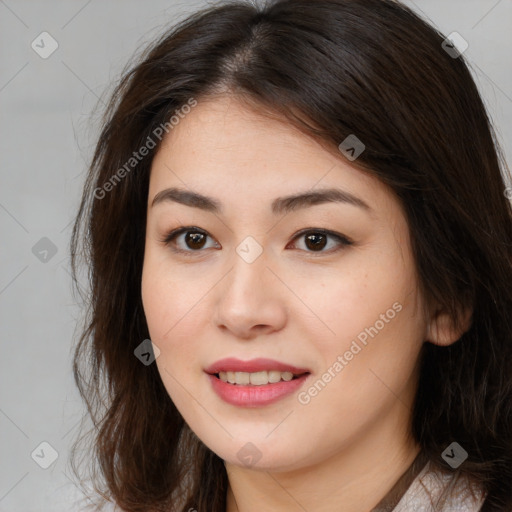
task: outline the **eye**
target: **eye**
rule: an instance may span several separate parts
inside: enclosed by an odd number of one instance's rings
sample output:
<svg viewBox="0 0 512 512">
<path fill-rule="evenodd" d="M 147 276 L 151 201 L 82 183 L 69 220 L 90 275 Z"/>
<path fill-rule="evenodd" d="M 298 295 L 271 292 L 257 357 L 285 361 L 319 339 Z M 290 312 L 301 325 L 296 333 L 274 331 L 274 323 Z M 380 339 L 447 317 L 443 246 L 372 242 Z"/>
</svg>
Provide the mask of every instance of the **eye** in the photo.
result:
<svg viewBox="0 0 512 512">
<path fill-rule="evenodd" d="M 172 250 L 182 253 L 189 253 L 198 252 L 205 247 L 206 240 L 209 236 L 206 232 L 199 228 L 195 227 L 182 227 L 174 230 L 167 234 L 167 235 L 160 241 L 166 245 L 171 245 L 172 241 L 174 246 L 176 244 L 175 240 L 179 240 L 184 234 L 183 242 L 186 248 L 172 247 Z"/>
<path fill-rule="evenodd" d="M 309 228 L 304 230 L 295 235 L 294 240 L 301 239 L 305 240 L 306 252 L 314 252 L 319 253 L 334 252 L 341 249 L 345 246 L 349 246 L 353 244 L 353 242 L 342 234 L 336 233 L 328 230 Z M 331 244 L 329 250 L 323 250 L 328 244 L 329 239 L 335 240 L 336 243 Z M 334 251 L 331 250 L 334 245 Z M 339 248 L 335 248 L 337 244 Z"/>
<path fill-rule="evenodd" d="M 353 245 L 352 241 L 343 235 L 328 230 L 311 228 L 308 228 L 301 231 L 294 236 L 293 241 L 302 238 L 305 240 L 306 252 L 323 253 L 336 251 L 343 247 Z M 160 241 L 166 245 L 172 245 L 171 249 L 176 252 L 183 253 L 190 255 L 194 253 L 200 253 L 203 248 L 207 248 L 206 241 L 209 237 L 208 233 L 201 229 L 196 227 L 191 226 L 178 228 L 170 232 Z M 331 244 L 330 250 L 324 250 L 328 243 L 329 238 L 333 240 L 337 243 Z M 176 242 L 181 239 L 185 245 L 180 248 Z M 335 249 L 331 250 L 333 244 Z"/>
</svg>

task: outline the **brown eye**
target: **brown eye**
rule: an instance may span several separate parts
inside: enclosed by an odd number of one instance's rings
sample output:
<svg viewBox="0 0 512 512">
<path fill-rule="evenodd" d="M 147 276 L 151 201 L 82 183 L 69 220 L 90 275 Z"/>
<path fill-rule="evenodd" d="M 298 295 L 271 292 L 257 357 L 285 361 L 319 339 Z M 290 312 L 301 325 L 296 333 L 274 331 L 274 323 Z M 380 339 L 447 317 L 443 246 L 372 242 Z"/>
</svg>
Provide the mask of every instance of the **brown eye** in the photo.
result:
<svg viewBox="0 0 512 512">
<path fill-rule="evenodd" d="M 185 236 L 184 240 L 186 245 L 191 249 L 201 249 L 204 245 L 206 241 L 206 237 L 203 233 L 188 231 Z"/>
<path fill-rule="evenodd" d="M 310 249 L 315 251 L 318 250 L 322 250 L 326 246 L 327 242 L 327 236 L 323 234 L 319 233 L 315 233 L 306 236 L 305 238 L 306 242 L 306 246 Z"/>
<path fill-rule="evenodd" d="M 315 253 L 331 253 L 353 244 L 353 242 L 341 234 L 325 230 L 317 229 L 309 229 L 300 231 L 294 238 L 294 240 L 304 240 L 305 249 L 302 249 L 306 252 Z M 293 246 L 297 246 L 297 242 L 293 242 Z M 328 246 L 327 250 L 323 250 Z"/>
<path fill-rule="evenodd" d="M 205 252 L 203 249 L 212 248 L 221 248 L 215 241 L 213 246 L 206 246 L 207 240 L 210 236 L 204 231 L 192 226 L 175 229 L 166 235 L 160 242 L 170 246 L 173 251 L 187 255 L 199 255 Z M 351 240 L 341 234 L 321 229 L 313 229 L 309 228 L 296 234 L 293 240 L 304 240 L 305 249 L 300 249 L 305 252 L 322 254 L 335 252 L 353 244 Z M 292 242 L 292 248 L 296 248 L 297 242 Z M 324 250 L 327 246 L 328 250 Z"/>
<path fill-rule="evenodd" d="M 168 233 L 161 241 L 163 243 L 170 246 L 174 251 L 187 254 L 202 253 L 204 248 L 210 248 L 205 246 L 209 237 L 209 235 L 201 229 L 193 227 L 187 227 L 183 228 L 179 228 Z"/>
</svg>

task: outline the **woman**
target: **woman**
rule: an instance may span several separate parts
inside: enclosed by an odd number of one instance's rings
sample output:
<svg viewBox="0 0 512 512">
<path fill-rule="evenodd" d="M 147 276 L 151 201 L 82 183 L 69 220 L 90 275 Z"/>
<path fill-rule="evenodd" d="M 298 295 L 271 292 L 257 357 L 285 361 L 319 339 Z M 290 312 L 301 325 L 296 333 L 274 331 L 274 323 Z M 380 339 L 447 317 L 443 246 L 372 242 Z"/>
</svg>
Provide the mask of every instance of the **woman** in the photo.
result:
<svg viewBox="0 0 512 512">
<path fill-rule="evenodd" d="M 74 368 L 77 384 L 95 423 L 94 453 L 104 485 L 94 474 L 95 491 L 127 511 L 196 511 L 313 510 L 317 511 L 512 510 L 512 327 L 509 314 L 512 304 L 512 212 L 490 121 L 463 57 L 448 40 L 400 3 L 389 0 L 275 0 L 262 7 L 238 1 L 198 12 L 161 37 L 123 78 L 112 96 L 90 169 L 72 239 L 73 271 L 83 253 L 91 270 L 90 316 L 76 351 Z"/>
</svg>

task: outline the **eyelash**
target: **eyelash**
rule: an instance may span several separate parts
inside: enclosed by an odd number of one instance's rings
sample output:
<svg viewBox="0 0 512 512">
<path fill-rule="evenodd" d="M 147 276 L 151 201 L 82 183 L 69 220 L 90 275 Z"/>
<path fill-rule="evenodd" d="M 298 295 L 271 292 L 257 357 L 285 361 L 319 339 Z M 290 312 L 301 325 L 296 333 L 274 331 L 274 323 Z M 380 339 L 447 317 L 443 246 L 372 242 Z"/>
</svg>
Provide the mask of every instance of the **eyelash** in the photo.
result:
<svg viewBox="0 0 512 512">
<path fill-rule="evenodd" d="M 336 239 L 342 247 L 325 251 L 316 251 L 304 250 L 304 252 L 310 253 L 315 256 L 317 255 L 328 254 L 341 250 L 345 247 L 353 245 L 353 241 L 341 234 L 328 230 L 316 228 L 307 228 L 300 231 L 293 236 L 292 240 L 296 240 L 302 236 L 309 234 L 321 234 Z M 187 226 L 174 229 L 163 237 L 160 242 L 167 246 L 180 235 L 189 232 L 202 234 L 210 238 L 207 232 L 199 228 L 192 226 Z M 205 251 L 203 249 L 193 250 L 185 250 L 174 247 L 170 247 L 173 252 L 179 253 L 188 256 L 195 256 Z"/>
</svg>

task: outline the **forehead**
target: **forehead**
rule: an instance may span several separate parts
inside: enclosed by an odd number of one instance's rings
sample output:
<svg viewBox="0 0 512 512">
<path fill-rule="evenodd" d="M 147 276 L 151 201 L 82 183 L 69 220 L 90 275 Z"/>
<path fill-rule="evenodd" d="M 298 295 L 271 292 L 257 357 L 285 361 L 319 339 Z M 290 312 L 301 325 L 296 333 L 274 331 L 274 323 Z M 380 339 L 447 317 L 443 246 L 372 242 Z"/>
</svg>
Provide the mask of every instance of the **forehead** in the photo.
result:
<svg viewBox="0 0 512 512">
<path fill-rule="evenodd" d="M 271 118 L 248 107 L 229 95 L 201 101 L 173 127 L 165 137 L 152 163 L 149 202 L 164 188 L 178 187 L 204 195 L 218 197 L 222 203 L 240 200 L 243 206 L 245 198 L 258 196 L 268 204 L 279 196 L 327 188 L 340 188 L 348 193 L 359 197 L 368 204 L 390 201 L 390 192 L 380 181 L 349 164 L 343 155 L 330 151 L 284 120 Z"/>
</svg>

